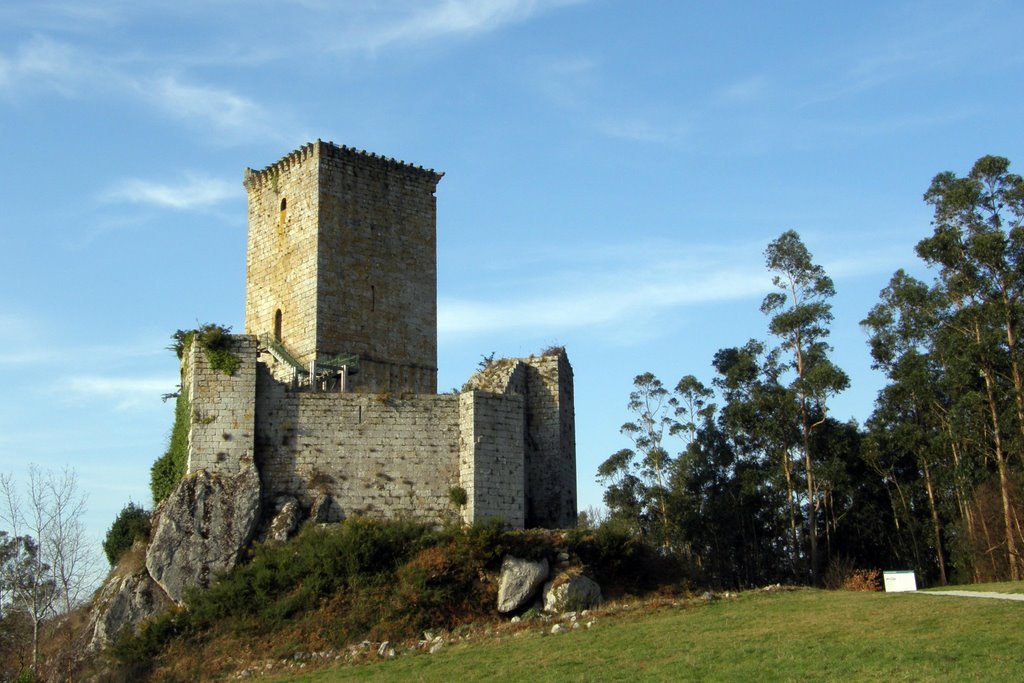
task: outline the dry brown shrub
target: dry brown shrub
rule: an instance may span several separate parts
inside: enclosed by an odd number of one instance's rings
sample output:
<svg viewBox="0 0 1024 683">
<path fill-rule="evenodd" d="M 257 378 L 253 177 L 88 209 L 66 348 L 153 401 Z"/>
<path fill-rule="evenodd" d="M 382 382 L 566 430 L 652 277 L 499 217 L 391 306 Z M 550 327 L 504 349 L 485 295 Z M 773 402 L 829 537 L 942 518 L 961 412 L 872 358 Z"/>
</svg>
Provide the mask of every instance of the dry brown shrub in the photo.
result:
<svg viewBox="0 0 1024 683">
<path fill-rule="evenodd" d="M 832 559 L 824 576 L 824 586 L 830 590 L 839 590 L 869 592 L 882 591 L 882 577 L 879 569 L 857 569 L 850 558 L 840 556 Z"/>
</svg>

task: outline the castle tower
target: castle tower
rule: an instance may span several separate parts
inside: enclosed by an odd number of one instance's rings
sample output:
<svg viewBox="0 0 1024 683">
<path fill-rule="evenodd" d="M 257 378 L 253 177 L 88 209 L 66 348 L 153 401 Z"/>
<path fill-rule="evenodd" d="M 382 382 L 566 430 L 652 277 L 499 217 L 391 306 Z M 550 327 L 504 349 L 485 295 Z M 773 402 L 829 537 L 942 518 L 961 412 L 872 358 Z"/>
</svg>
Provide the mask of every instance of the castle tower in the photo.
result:
<svg viewBox="0 0 1024 683">
<path fill-rule="evenodd" d="M 436 185 L 444 174 L 319 140 L 301 148 L 260 171 L 246 170 L 244 183 L 249 199 L 245 333 L 275 340 L 302 364 L 344 356 L 358 356 L 359 371 L 354 384 L 365 391 L 436 393 L 437 354 L 436 261 Z"/>
</svg>

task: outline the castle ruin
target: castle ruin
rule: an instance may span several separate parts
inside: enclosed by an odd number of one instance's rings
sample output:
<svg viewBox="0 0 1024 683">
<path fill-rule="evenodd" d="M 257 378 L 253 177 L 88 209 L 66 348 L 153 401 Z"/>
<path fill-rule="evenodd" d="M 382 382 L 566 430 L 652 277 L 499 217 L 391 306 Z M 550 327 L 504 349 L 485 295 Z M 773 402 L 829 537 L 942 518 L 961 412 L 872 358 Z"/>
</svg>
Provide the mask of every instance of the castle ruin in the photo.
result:
<svg viewBox="0 0 1024 683">
<path fill-rule="evenodd" d="M 193 343 L 183 359 L 183 385 L 191 404 L 187 471 L 229 475 L 254 464 L 259 474 L 263 510 L 272 512 L 287 498 L 308 509 L 327 501 L 337 518 L 361 514 L 381 518 L 405 517 L 435 523 L 458 517 L 468 523 L 494 517 L 513 527 L 569 528 L 576 525 L 576 475 L 572 369 L 562 348 L 532 358 L 496 360 L 471 378 L 460 393 L 437 394 L 437 328 L 436 187 L 443 174 L 319 140 L 306 145 L 260 171 L 246 169 L 244 183 L 249 195 L 245 334 L 232 338 L 232 351 L 242 362 L 231 376 L 213 368 L 200 346 Z"/>
</svg>

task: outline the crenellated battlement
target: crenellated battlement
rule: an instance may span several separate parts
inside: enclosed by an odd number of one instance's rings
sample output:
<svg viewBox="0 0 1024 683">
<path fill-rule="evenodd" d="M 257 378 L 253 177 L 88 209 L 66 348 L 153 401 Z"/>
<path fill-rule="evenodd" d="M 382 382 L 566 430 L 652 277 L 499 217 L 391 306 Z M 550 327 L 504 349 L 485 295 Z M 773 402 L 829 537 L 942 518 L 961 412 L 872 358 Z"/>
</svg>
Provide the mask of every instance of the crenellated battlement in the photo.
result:
<svg viewBox="0 0 1024 683">
<path fill-rule="evenodd" d="M 394 173 L 406 173 L 432 182 L 435 187 L 444 173 L 367 151 L 319 140 L 308 143 L 294 150 L 277 161 L 259 170 L 245 168 L 243 184 L 248 191 L 268 183 L 272 183 L 274 178 L 288 171 L 294 166 L 314 156 L 318 156 L 353 162 L 363 165 L 369 165 Z"/>
</svg>

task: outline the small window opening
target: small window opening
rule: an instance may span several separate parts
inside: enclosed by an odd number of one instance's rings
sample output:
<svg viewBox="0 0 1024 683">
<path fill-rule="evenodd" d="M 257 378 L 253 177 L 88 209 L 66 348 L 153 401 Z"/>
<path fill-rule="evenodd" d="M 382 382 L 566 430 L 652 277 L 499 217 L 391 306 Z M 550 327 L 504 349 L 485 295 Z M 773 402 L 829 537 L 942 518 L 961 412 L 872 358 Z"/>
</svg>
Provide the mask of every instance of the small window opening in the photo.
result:
<svg viewBox="0 0 1024 683">
<path fill-rule="evenodd" d="M 287 208 L 287 198 L 282 198 L 280 204 L 280 217 L 279 222 L 280 226 L 284 226 L 286 220 Z"/>
<path fill-rule="evenodd" d="M 274 316 L 274 340 L 278 343 L 282 343 L 282 311 L 279 309 L 277 309 Z"/>
</svg>

